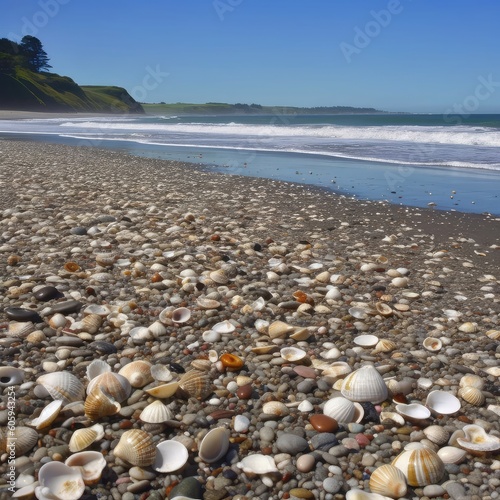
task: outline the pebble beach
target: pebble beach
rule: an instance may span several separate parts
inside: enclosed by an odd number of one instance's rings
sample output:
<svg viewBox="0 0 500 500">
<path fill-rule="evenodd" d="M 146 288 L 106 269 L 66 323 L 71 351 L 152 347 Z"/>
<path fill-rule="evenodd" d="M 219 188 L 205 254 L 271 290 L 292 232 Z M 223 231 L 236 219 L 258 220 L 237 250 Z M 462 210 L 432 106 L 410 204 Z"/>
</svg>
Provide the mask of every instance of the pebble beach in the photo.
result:
<svg viewBox="0 0 500 500">
<path fill-rule="evenodd" d="M 500 497 L 500 219 L 494 216 L 413 208 L 352 199 L 309 186 L 263 179 L 225 175 L 192 165 L 131 156 L 114 151 L 0 139 L 0 371 L 1 405 L 0 498 L 171 499 L 378 499 L 382 498 L 486 500 Z M 89 466 L 44 468 L 90 450 L 96 452 Z M 100 375 L 120 373 L 125 396 L 119 398 L 104 382 L 89 384 Z M 81 450 L 72 440 L 76 431 L 93 428 L 96 434 Z M 76 484 L 74 496 L 56 496 L 60 477 Z M 19 434 L 14 461 L 8 443 L 13 426 Z M 180 444 L 182 451 L 167 452 L 172 441 Z M 100 469 L 90 480 L 87 469 Z M 8 471 L 15 470 L 14 487 Z"/>
</svg>

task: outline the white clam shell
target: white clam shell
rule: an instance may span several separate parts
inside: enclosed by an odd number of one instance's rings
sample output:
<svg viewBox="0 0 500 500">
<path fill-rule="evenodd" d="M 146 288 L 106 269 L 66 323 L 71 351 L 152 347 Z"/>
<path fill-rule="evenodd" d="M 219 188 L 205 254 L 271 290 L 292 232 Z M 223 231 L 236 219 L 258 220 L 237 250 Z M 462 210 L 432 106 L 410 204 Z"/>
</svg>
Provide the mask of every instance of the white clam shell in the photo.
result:
<svg viewBox="0 0 500 500">
<path fill-rule="evenodd" d="M 410 421 L 423 421 L 431 416 L 430 410 L 423 405 L 416 403 L 410 404 L 396 404 L 396 411 L 406 419 Z"/>
<path fill-rule="evenodd" d="M 438 352 L 442 347 L 442 342 L 440 339 L 432 337 L 428 337 L 424 339 L 423 344 L 422 344 L 425 349 L 431 352 Z"/>
<path fill-rule="evenodd" d="M 16 457 L 21 457 L 32 449 L 38 443 L 38 432 L 34 429 L 28 427 L 15 425 L 16 426 L 13 430 L 12 427 L 4 427 L 0 428 L 0 434 L 1 452 L 7 451 L 10 454 L 13 450 Z"/>
<path fill-rule="evenodd" d="M 148 327 L 138 326 L 140 327 L 135 327 L 131 329 L 128 333 L 132 341 L 136 344 L 141 344 L 147 342 L 145 341 L 150 340 L 154 337 Z M 126 324 L 122 326 L 126 327 Z"/>
<path fill-rule="evenodd" d="M 379 340 L 377 336 L 369 334 L 364 334 L 358 336 L 354 338 L 353 342 L 357 345 L 363 347 L 371 347 L 375 346 L 378 342 Z"/>
<path fill-rule="evenodd" d="M 155 423 L 153 424 L 163 423 L 173 418 L 173 414 L 171 410 L 165 405 L 160 401 L 157 400 L 145 407 L 142 411 L 140 415 L 141 420 L 147 423 Z"/>
<path fill-rule="evenodd" d="M 341 391 L 342 395 L 348 399 L 359 402 L 364 402 L 379 403 L 388 398 L 388 389 L 382 377 L 373 365 L 366 365 L 346 376 L 343 383 Z"/>
<path fill-rule="evenodd" d="M 457 444 L 464 449 L 472 453 L 492 453 L 500 450 L 500 438 L 491 434 L 489 434 L 479 425 L 470 424 L 463 427 L 462 431 L 466 435 L 462 438 L 457 438 Z"/>
<path fill-rule="evenodd" d="M 20 384 L 24 381 L 24 371 L 18 368 L 9 366 L 0 366 L 0 387 L 4 388 L 7 387 Z"/>
<path fill-rule="evenodd" d="M 462 462 L 465 458 L 468 453 L 463 449 L 458 448 L 454 446 L 446 446 L 439 449 L 437 453 L 442 460 L 445 464 L 458 464 Z"/>
<path fill-rule="evenodd" d="M 103 470 L 106 466 L 106 461 L 102 453 L 94 451 L 83 451 L 71 455 L 65 462 L 65 464 L 75 470 L 80 472 L 85 484 L 92 485 L 99 482 Z"/>
<path fill-rule="evenodd" d="M 219 332 L 212 330 L 208 330 L 202 333 L 202 338 L 205 342 L 212 343 L 220 341 L 222 337 L 220 332 Z"/>
<path fill-rule="evenodd" d="M 278 472 L 274 458 L 268 455 L 257 454 L 247 455 L 236 465 L 246 473 L 263 475 L 271 473 Z"/>
<path fill-rule="evenodd" d="M 465 374 L 460 380 L 459 385 L 461 388 L 464 387 L 474 387 L 481 390 L 484 388 L 485 383 L 484 378 L 474 374 Z"/>
<path fill-rule="evenodd" d="M 165 326 L 159 321 L 155 321 L 155 322 L 151 324 L 148 328 L 152 336 L 156 339 L 161 337 L 166 334 L 167 330 Z"/>
<path fill-rule="evenodd" d="M 152 365 L 150 370 L 151 374 L 155 380 L 165 382 L 171 381 L 173 378 L 173 376 L 171 372 L 167 367 L 168 366 L 157 364 L 153 364 L 155 365 Z"/>
<path fill-rule="evenodd" d="M 206 463 L 213 463 L 223 458 L 226 454 L 229 447 L 229 438 L 230 434 L 229 430 L 218 426 L 217 428 L 213 429 L 206 434 L 199 446 L 199 457 Z"/>
<path fill-rule="evenodd" d="M 38 500 L 52 500 L 56 499 L 65 500 L 77 500 L 82 496 L 85 489 L 85 484 L 80 472 L 60 462 L 53 461 L 45 464 L 39 469 L 39 485 L 35 489 L 35 493 Z"/>
<path fill-rule="evenodd" d="M 370 476 L 369 485 L 371 492 L 391 498 L 400 498 L 405 496 L 407 491 L 406 477 L 400 469 L 390 464 L 386 464 L 377 468 Z"/>
<path fill-rule="evenodd" d="M 461 406 L 460 401 L 452 394 L 448 392 L 444 391 L 433 391 L 428 394 L 426 401 L 426 406 L 433 411 L 439 414 L 446 415 L 450 415 L 455 413 L 459 411 Z"/>
<path fill-rule="evenodd" d="M 353 402 L 343 397 L 334 397 L 326 402 L 323 409 L 323 413 L 328 416 L 334 419 L 340 423 L 347 423 L 354 422 L 356 413 L 356 408 Z"/>
<path fill-rule="evenodd" d="M 289 415 L 289 410 L 287 406 L 283 403 L 279 401 L 269 401 L 264 403 L 262 409 L 263 413 L 267 415 L 273 415 L 279 417 L 281 417 Z"/>
<path fill-rule="evenodd" d="M 212 331 L 214 331 L 220 334 L 228 334 L 234 332 L 235 328 L 235 327 L 230 321 L 226 320 L 221 322 L 220 322 L 212 326 Z"/>
<path fill-rule="evenodd" d="M 157 451 L 155 459 L 152 465 L 153 469 L 161 473 L 172 473 L 181 469 L 187 463 L 189 456 L 187 448 L 181 442 L 173 440 L 167 440 L 157 444 Z"/>
<path fill-rule="evenodd" d="M 308 354 L 303 350 L 293 346 L 285 347 L 280 350 L 280 354 L 283 359 L 289 362 L 299 363 L 305 360 Z"/>
<path fill-rule="evenodd" d="M 86 371 L 87 377 L 89 381 L 102 374 L 107 372 L 111 372 L 111 368 L 108 363 L 103 360 L 99 359 L 95 359 L 88 365 Z"/>
<path fill-rule="evenodd" d="M 42 375 L 37 379 L 37 383 L 43 386 L 55 400 L 61 400 L 65 405 L 71 402 L 83 400 L 85 391 L 84 386 L 76 376 L 68 372 L 54 372 Z"/>
<path fill-rule="evenodd" d="M 345 362 L 338 361 L 332 363 L 328 366 L 324 368 L 322 372 L 322 376 L 330 382 L 334 382 L 348 374 L 351 373 L 352 370 L 349 364 Z"/>
<path fill-rule="evenodd" d="M 425 428 L 423 431 L 427 438 L 434 443 L 441 446 L 447 443 L 450 437 L 450 433 L 445 429 L 441 426 L 437 425 L 432 425 Z"/>
</svg>

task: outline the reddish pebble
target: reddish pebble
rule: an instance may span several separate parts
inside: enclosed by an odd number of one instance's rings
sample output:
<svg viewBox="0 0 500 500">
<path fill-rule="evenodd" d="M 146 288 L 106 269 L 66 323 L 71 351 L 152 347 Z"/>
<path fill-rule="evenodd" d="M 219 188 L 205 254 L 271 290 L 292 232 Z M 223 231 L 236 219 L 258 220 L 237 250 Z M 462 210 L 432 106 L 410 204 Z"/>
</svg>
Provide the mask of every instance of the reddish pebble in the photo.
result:
<svg viewBox="0 0 500 500">
<path fill-rule="evenodd" d="M 365 447 L 366 446 L 370 443 L 370 439 L 368 437 L 361 433 L 360 433 L 356 435 L 355 438 L 357 442 L 361 447 Z"/>
<path fill-rule="evenodd" d="M 320 432 L 334 432 L 338 430 L 338 424 L 336 420 L 326 415 L 319 414 L 313 415 L 309 418 L 309 421 L 316 431 Z"/>
<path fill-rule="evenodd" d="M 220 241 L 220 235 L 216 234 L 215 234 L 213 235 L 212 235 L 210 239 L 213 241 Z"/>
<path fill-rule="evenodd" d="M 252 392 L 252 386 L 251 384 L 247 384 L 242 386 L 237 389 L 236 394 L 239 399 L 242 399 L 247 400 L 251 398 Z"/>
<path fill-rule="evenodd" d="M 316 370 L 310 367 L 301 365 L 298 365 L 293 368 L 294 372 L 298 375 L 302 377 L 307 378 L 315 379 L 317 376 Z"/>
</svg>

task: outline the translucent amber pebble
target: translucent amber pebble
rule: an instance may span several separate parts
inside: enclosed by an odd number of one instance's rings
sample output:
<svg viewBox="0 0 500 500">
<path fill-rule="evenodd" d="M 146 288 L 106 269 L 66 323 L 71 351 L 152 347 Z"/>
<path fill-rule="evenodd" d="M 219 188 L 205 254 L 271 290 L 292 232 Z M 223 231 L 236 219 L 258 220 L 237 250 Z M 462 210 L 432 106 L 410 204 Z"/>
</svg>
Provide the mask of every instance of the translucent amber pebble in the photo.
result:
<svg viewBox="0 0 500 500">
<path fill-rule="evenodd" d="M 242 359 L 238 356 L 233 354 L 228 353 L 224 353 L 220 358 L 220 360 L 225 368 L 232 370 L 236 370 L 241 368 L 242 367 L 244 363 Z"/>
</svg>

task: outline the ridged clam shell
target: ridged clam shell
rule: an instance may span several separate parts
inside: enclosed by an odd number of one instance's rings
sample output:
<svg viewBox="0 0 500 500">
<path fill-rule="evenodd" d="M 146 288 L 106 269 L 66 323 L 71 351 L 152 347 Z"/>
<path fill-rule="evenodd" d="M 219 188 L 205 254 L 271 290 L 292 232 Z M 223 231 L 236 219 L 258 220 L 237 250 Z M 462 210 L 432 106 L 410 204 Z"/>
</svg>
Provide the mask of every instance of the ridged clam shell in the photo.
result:
<svg viewBox="0 0 500 500">
<path fill-rule="evenodd" d="M 40 330 L 36 330 L 32 332 L 26 337 L 26 341 L 30 343 L 37 344 L 43 342 L 47 339 L 46 335 Z"/>
<path fill-rule="evenodd" d="M 191 370 L 183 375 L 178 382 L 179 389 L 189 397 L 193 397 L 200 400 L 206 399 L 213 391 L 211 380 L 206 372 L 197 370 Z"/>
<path fill-rule="evenodd" d="M 81 473 L 62 463 L 56 461 L 53 461 L 43 464 L 38 473 L 39 485 L 35 487 L 35 495 L 38 500 L 60 499 L 63 500 L 78 500 L 83 495 L 85 488 L 85 484 L 83 479 Z"/>
<path fill-rule="evenodd" d="M 156 339 L 166 334 L 167 330 L 165 326 L 159 321 L 155 321 L 155 322 L 151 324 L 148 328 L 148 329 L 152 336 Z"/>
<path fill-rule="evenodd" d="M 41 385 L 46 389 L 53 399 L 62 401 L 64 405 L 75 401 L 79 401 L 84 399 L 85 388 L 78 378 L 69 372 L 55 372 L 42 375 L 37 379 L 37 383 Z"/>
<path fill-rule="evenodd" d="M 463 387 L 459 389 L 458 394 L 463 400 L 475 406 L 482 406 L 485 402 L 486 398 L 480 389 L 474 387 L 466 386 L 468 387 Z"/>
<path fill-rule="evenodd" d="M 388 389 L 382 377 L 373 365 L 366 365 L 348 375 L 344 380 L 341 391 L 342 395 L 351 401 L 364 402 L 379 403 L 388 398 Z"/>
<path fill-rule="evenodd" d="M 405 496 L 407 491 L 406 477 L 400 469 L 390 464 L 386 464 L 377 468 L 370 476 L 369 485 L 371 492 L 379 494 L 387 497 L 396 499 Z"/>
<path fill-rule="evenodd" d="M 143 387 L 148 384 L 154 380 L 153 376 L 151 374 L 151 363 L 143 360 L 135 360 L 121 368 L 118 374 L 124 376 L 129 382 L 132 387 L 139 388 Z"/>
<path fill-rule="evenodd" d="M 177 381 L 173 381 L 154 387 L 145 390 L 149 395 L 156 397 L 160 399 L 165 399 L 173 396 L 179 388 L 179 384 Z"/>
<path fill-rule="evenodd" d="M 277 401 L 269 401 L 263 404 L 262 410 L 264 414 L 271 415 L 278 417 L 288 416 L 290 412 L 288 408 L 284 403 Z"/>
<path fill-rule="evenodd" d="M 172 473 L 181 469 L 187 463 L 189 456 L 188 450 L 185 445 L 178 441 L 172 440 L 167 440 L 158 444 L 156 456 L 152 466 L 157 472 L 164 473 Z"/>
<path fill-rule="evenodd" d="M 183 307 L 173 309 L 171 319 L 174 323 L 180 324 L 185 323 L 191 318 L 191 311 L 187 308 Z"/>
<path fill-rule="evenodd" d="M 92 314 L 87 315 L 79 322 L 82 330 L 91 334 L 97 333 L 103 322 L 103 318 L 100 315 L 92 313 Z"/>
<path fill-rule="evenodd" d="M 442 459 L 443 463 L 448 464 L 459 464 L 465 459 L 467 452 L 463 449 L 458 448 L 454 446 L 446 446 L 439 449 L 437 453 L 440 458 Z"/>
<path fill-rule="evenodd" d="M 107 372 L 111 372 L 111 368 L 108 363 L 103 360 L 99 359 L 95 359 L 87 366 L 86 373 L 87 377 L 89 381 L 100 375 Z"/>
<path fill-rule="evenodd" d="M 388 339 L 381 339 L 376 345 L 373 351 L 371 352 L 374 354 L 381 352 L 382 353 L 386 353 L 391 352 L 397 348 L 397 344 L 393 341 Z"/>
<path fill-rule="evenodd" d="M 228 450 L 230 433 L 226 428 L 218 427 L 213 429 L 206 434 L 199 446 L 199 457 L 206 463 L 213 463 L 223 458 L 226 454 Z"/>
<path fill-rule="evenodd" d="M 457 444 L 464 449 L 471 453 L 478 454 L 483 454 L 497 452 L 500 448 L 500 439 L 496 436 L 487 433 L 481 426 L 472 424 L 463 427 L 463 431 L 466 437 L 462 438 L 457 438 Z"/>
<path fill-rule="evenodd" d="M 247 474 L 266 474 L 273 473 L 278 471 L 274 458 L 268 455 L 255 454 L 245 456 L 240 462 L 237 463 L 237 467 L 243 470 Z"/>
<path fill-rule="evenodd" d="M 104 435 L 104 430 L 103 426 L 99 424 L 95 424 L 95 425 L 89 428 L 84 428 L 75 430 L 72 435 L 69 444 L 69 449 L 72 453 L 81 451 L 90 446 L 96 441 L 100 440 Z"/>
<path fill-rule="evenodd" d="M 484 378 L 474 374 L 465 374 L 460 380 L 459 385 L 461 388 L 464 387 L 474 387 L 481 390 L 484 388 L 485 384 Z"/>
<path fill-rule="evenodd" d="M 223 285 L 227 284 L 229 281 L 228 275 L 227 274 L 224 270 L 220 269 L 216 270 L 209 273 L 209 278 L 213 281 L 218 284 Z"/>
<path fill-rule="evenodd" d="M 155 424 L 163 423 L 173 418 L 173 414 L 171 410 L 165 405 L 162 402 L 157 400 L 145 407 L 140 414 L 140 418 L 143 422 Z"/>
<path fill-rule="evenodd" d="M 283 338 L 294 331 L 295 327 L 284 322 L 280 321 L 275 321 L 269 325 L 268 330 L 268 334 L 271 339 Z"/>
<path fill-rule="evenodd" d="M 209 371 L 213 367 L 213 363 L 208 359 L 196 359 L 191 362 L 191 367 L 197 370 L 202 371 Z"/>
<path fill-rule="evenodd" d="M 38 432 L 30 427 L 20 426 L 16 426 L 13 430 L 6 427 L 0 428 L 0 433 L 1 453 L 6 452 L 9 454 L 11 450 L 10 445 L 14 447 L 16 457 L 22 456 L 31 450 L 38 443 Z"/>
<path fill-rule="evenodd" d="M 129 381 L 122 375 L 111 372 L 105 372 L 93 378 L 89 383 L 87 387 L 87 394 L 90 394 L 96 387 L 100 387 L 113 399 L 120 403 L 129 397 L 132 389 Z"/>
<path fill-rule="evenodd" d="M 450 415 L 459 411 L 461 406 L 460 402 L 454 395 L 449 392 L 436 390 L 429 393 L 426 399 L 426 406 L 433 411 L 439 414 L 446 415 Z"/>
<path fill-rule="evenodd" d="M 392 461 L 392 465 L 401 470 L 406 477 L 409 485 L 416 487 L 423 487 L 427 485 L 439 483 L 443 476 L 445 471 L 445 467 L 443 462 L 435 452 L 418 443 L 412 443 Z"/>
<path fill-rule="evenodd" d="M 35 330 L 35 325 L 31 322 L 13 322 L 15 321 L 9 323 L 6 335 L 10 337 L 22 338 L 23 339 L 27 337 L 31 333 Z"/>
<path fill-rule="evenodd" d="M 432 425 L 425 428 L 423 431 L 426 437 L 431 441 L 439 446 L 443 445 L 448 442 L 449 438 L 450 438 L 450 434 L 447 430 L 442 427 L 438 425 Z"/>
<path fill-rule="evenodd" d="M 0 366 L 0 387 L 4 388 L 7 387 L 20 384 L 24 381 L 24 371 L 18 368 L 9 366 Z"/>
<path fill-rule="evenodd" d="M 103 389 L 100 385 L 96 385 L 88 395 L 84 404 L 85 415 L 91 420 L 95 421 L 105 417 L 114 415 L 120 411 L 121 405 Z"/>
<path fill-rule="evenodd" d="M 141 467 L 146 467 L 152 465 L 155 460 L 156 454 L 156 447 L 151 435 L 144 431 L 139 429 L 133 429 L 123 433 L 119 441 L 119 442 L 113 450 L 114 455 L 130 464 Z"/>
<path fill-rule="evenodd" d="M 495 330 L 494 329 L 487 331 L 486 334 L 490 339 L 495 340 L 500 340 L 500 330 Z"/>
<path fill-rule="evenodd" d="M 101 477 L 103 469 L 106 467 L 107 463 L 102 453 L 95 451 L 84 451 L 82 452 L 78 452 L 70 456 L 65 462 L 65 464 L 80 473 L 86 485 L 93 485 L 98 483 Z"/>
<path fill-rule="evenodd" d="M 42 411 L 38 417 L 30 421 L 28 425 L 35 427 L 37 430 L 45 428 L 51 425 L 57 417 L 63 405 L 62 400 L 55 400 L 48 404 Z"/>
<path fill-rule="evenodd" d="M 356 409 L 353 402 L 343 397 L 334 397 L 326 402 L 323 409 L 323 413 L 328 416 L 334 419 L 340 423 L 349 423 L 355 420 Z"/>
</svg>

